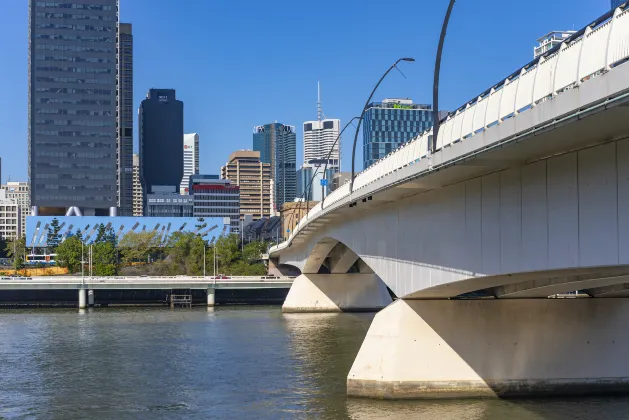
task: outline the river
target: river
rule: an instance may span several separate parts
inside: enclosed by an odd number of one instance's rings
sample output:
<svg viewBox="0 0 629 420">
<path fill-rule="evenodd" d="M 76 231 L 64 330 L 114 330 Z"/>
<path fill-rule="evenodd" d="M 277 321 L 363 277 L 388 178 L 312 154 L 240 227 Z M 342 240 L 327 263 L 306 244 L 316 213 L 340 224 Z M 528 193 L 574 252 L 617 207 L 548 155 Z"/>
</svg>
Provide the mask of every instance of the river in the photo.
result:
<svg viewBox="0 0 629 420">
<path fill-rule="evenodd" d="M 282 419 L 301 418 L 324 419 L 381 419 L 498 420 L 552 419 L 556 420 L 629 419 L 629 398 L 595 398 L 532 400 L 471 400 L 394 402 L 347 398 L 344 393 L 346 376 L 374 314 L 282 314 L 279 307 L 221 307 L 216 309 L 114 308 L 87 310 L 3 310 L 0 314 L 0 419 Z"/>
</svg>

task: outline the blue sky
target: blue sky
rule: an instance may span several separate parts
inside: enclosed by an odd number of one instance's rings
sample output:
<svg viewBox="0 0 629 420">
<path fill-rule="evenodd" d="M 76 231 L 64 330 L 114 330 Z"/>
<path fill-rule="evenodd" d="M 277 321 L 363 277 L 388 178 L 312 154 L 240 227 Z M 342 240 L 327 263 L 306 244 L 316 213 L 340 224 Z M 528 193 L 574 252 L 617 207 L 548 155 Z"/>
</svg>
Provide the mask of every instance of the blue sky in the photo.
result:
<svg viewBox="0 0 629 420">
<path fill-rule="evenodd" d="M 184 101 L 184 132 L 199 132 L 201 173 L 216 173 L 232 151 L 252 147 L 252 127 L 277 120 L 297 127 L 297 164 L 302 162 L 302 121 L 316 119 L 317 81 L 321 81 L 324 114 L 329 118 L 340 118 L 342 124 L 360 112 L 365 100 L 381 74 L 399 57 L 412 56 L 417 62 L 400 64 L 406 78 L 393 71 L 373 98 L 408 97 L 419 103 L 431 103 L 434 57 L 447 0 L 321 0 L 310 2 L 289 0 L 241 1 L 216 0 L 121 0 L 121 21 L 133 23 L 135 54 L 134 102 L 136 110 L 149 88 L 176 88 L 178 99 Z M 570 0 L 510 2 L 502 0 L 459 0 L 455 5 L 447 35 L 442 65 L 440 105 L 442 109 L 455 109 L 530 60 L 536 39 L 552 30 L 579 29 L 609 9 L 609 0 Z M 0 27 L 0 154 L 2 161 L 2 180 L 27 180 L 27 92 L 28 0 L 3 0 L 3 23 Z M 352 134 L 342 140 L 343 171 L 350 168 Z M 357 152 L 357 167 L 362 167 L 362 149 L 359 145 Z"/>
</svg>

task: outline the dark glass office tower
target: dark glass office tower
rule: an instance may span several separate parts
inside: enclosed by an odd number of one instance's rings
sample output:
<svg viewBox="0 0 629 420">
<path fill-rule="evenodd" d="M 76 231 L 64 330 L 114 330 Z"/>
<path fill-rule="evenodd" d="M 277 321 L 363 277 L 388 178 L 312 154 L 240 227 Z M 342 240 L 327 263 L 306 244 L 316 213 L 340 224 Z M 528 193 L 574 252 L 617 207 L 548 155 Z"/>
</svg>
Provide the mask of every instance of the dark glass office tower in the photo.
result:
<svg viewBox="0 0 629 420">
<path fill-rule="evenodd" d="M 140 179 L 145 195 L 151 193 L 153 186 L 174 186 L 178 193 L 184 172 L 183 157 L 183 102 L 176 99 L 175 89 L 150 89 L 145 100 L 141 103 L 139 111 L 139 141 L 140 163 Z"/>
<path fill-rule="evenodd" d="M 118 214 L 122 216 L 133 216 L 133 210 L 133 94 L 133 44 L 132 25 L 127 23 L 120 23 L 119 28 L 118 55 L 118 128 L 117 159 L 117 172 Z"/>
<path fill-rule="evenodd" d="M 41 1 L 29 0 L 29 179 L 31 187 L 31 203 L 36 214 L 47 215 L 81 213 L 85 215 L 104 215 L 117 212 L 116 159 L 117 138 L 116 121 L 116 73 L 118 17 L 118 0 L 85 0 Z"/>
<path fill-rule="evenodd" d="M 295 127 L 282 124 L 278 122 L 254 127 L 253 136 L 253 149 L 260 152 L 262 163 L 271 163 L 271 175 L 274 185 L 274 210 L 278 212 L 282 204 L 286 202 L 291 202 L 295 199 L 297 190 L 296 167 L 296 140 Z"/>
</svg>

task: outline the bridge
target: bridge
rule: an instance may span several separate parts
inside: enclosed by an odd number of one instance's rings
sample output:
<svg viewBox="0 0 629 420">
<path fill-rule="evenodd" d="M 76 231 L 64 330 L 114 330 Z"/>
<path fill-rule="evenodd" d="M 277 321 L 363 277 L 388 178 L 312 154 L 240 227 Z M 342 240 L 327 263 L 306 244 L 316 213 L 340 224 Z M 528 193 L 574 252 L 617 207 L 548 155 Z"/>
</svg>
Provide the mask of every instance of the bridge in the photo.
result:
<svg viewBox="0 0 629 420">
<path fill-rule="evenodd" d="M 76 289 L 78 293 L 78 301 L 79 309 L 94 305 L 95 291 L 100 290 L 179 290 L 186 289 L 193 290 L 198 289 L 207 291 L 207 305 L 210 307 L 215 305 L 215 290 L 220 289 L 234 290 L 239 289 L 251 290 L 256 289 L 286 289 L 292 287 L 293 277 L 256 276 L 126 276 L 82 277 L 78 276 L 36 276 L 32 277 L 1 277 L 0 282 L 0 291 L 13 290 L 59 290 Z"/>
<path fill-rule="evenodd" d="M 629 337 L 625 331 L 629 313 L 629 219 L 629 11 L 622 6 L 587 25 L 561 44 L 471 99 L 442 121 L 434 153 L 429 152 L 433 133 L 429 130 L 368 168 L 309 211 L 286 241 L 270 249 L 270 261 L 275 268 L 298 268 L 302 274 L 294 281 L 283 308 L 287 311 L 341 311 L 385 308 L 376 315 L 347 378 L 347 391 L 349 395 L 387 398 L 572 394 L 629 391 Z M 553 295 L 579 290 L 589 298 L 549 299 Z"/>
</svg>

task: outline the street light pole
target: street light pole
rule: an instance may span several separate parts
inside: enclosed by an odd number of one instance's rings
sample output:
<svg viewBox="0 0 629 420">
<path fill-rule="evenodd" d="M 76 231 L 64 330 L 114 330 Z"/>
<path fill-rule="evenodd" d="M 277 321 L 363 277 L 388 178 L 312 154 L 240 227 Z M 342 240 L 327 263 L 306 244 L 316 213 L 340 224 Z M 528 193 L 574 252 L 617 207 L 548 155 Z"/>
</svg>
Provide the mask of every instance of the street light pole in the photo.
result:
<svg viewBox="0 0 629 420">
<path fill-rule="evenodd" d="M 205 279 L 206 275 L 206 247 L 204 243 L 203 263 L 203 276 Z"/>
<path fill-rule="evenodd" d="M 444 42 L 449 19 L 455 2 L 455 0 L 450 0 L 449 5 L 444 20 L 440 36 L 436 58 L 434 73 L 433 94 L 433 132 L 432 143 L 430 149 L 431 154 L 435 152 L 437 147 L 437 139 L 440 125 L 438 103 L 439 80 L 441 59 Z"/>
<path fill-rule="evenodd" d="M 327 179 L 327 169 L 329 161 L 329 159 L 334 148 L 336 144 L 341 137 L 344 131 L 348 128 L 350 124 L 352 124 L 354 120 L 361 118 L 359 117 L 353 117 L 344 127 L 339 134 L 334 142 L 326 160 L 326 161 L 323 174 L 323 179 Z M 321 207 L 323 210 L 323 203 L 325 198 L 324 191 L 324 185 L 322 185 L 321 188 L 321 194 L 322 198 L 321 201 L 322 207 Z"/>
<path fill-rule="evenodd" d="M 361 113 L 360 119 L 359 119 L 356 130 L 353 144 L 352 157 L 352 167 L 350 183 L 350 194 L 353 190 L 353 186 L 355 175 L 355 155 L 358 136 L 359 130 L 364 117 L 364 115 L 372 98 L 380 84 L 389 73 L 392 70 L 397 67 L 397 64 L 402 61 L 410 62 L 414 62 L 415 58 L 405 57 L 403 58 L 399 58 L 382 76 L 372 91 L 365 104 Z"/>
</svg>

